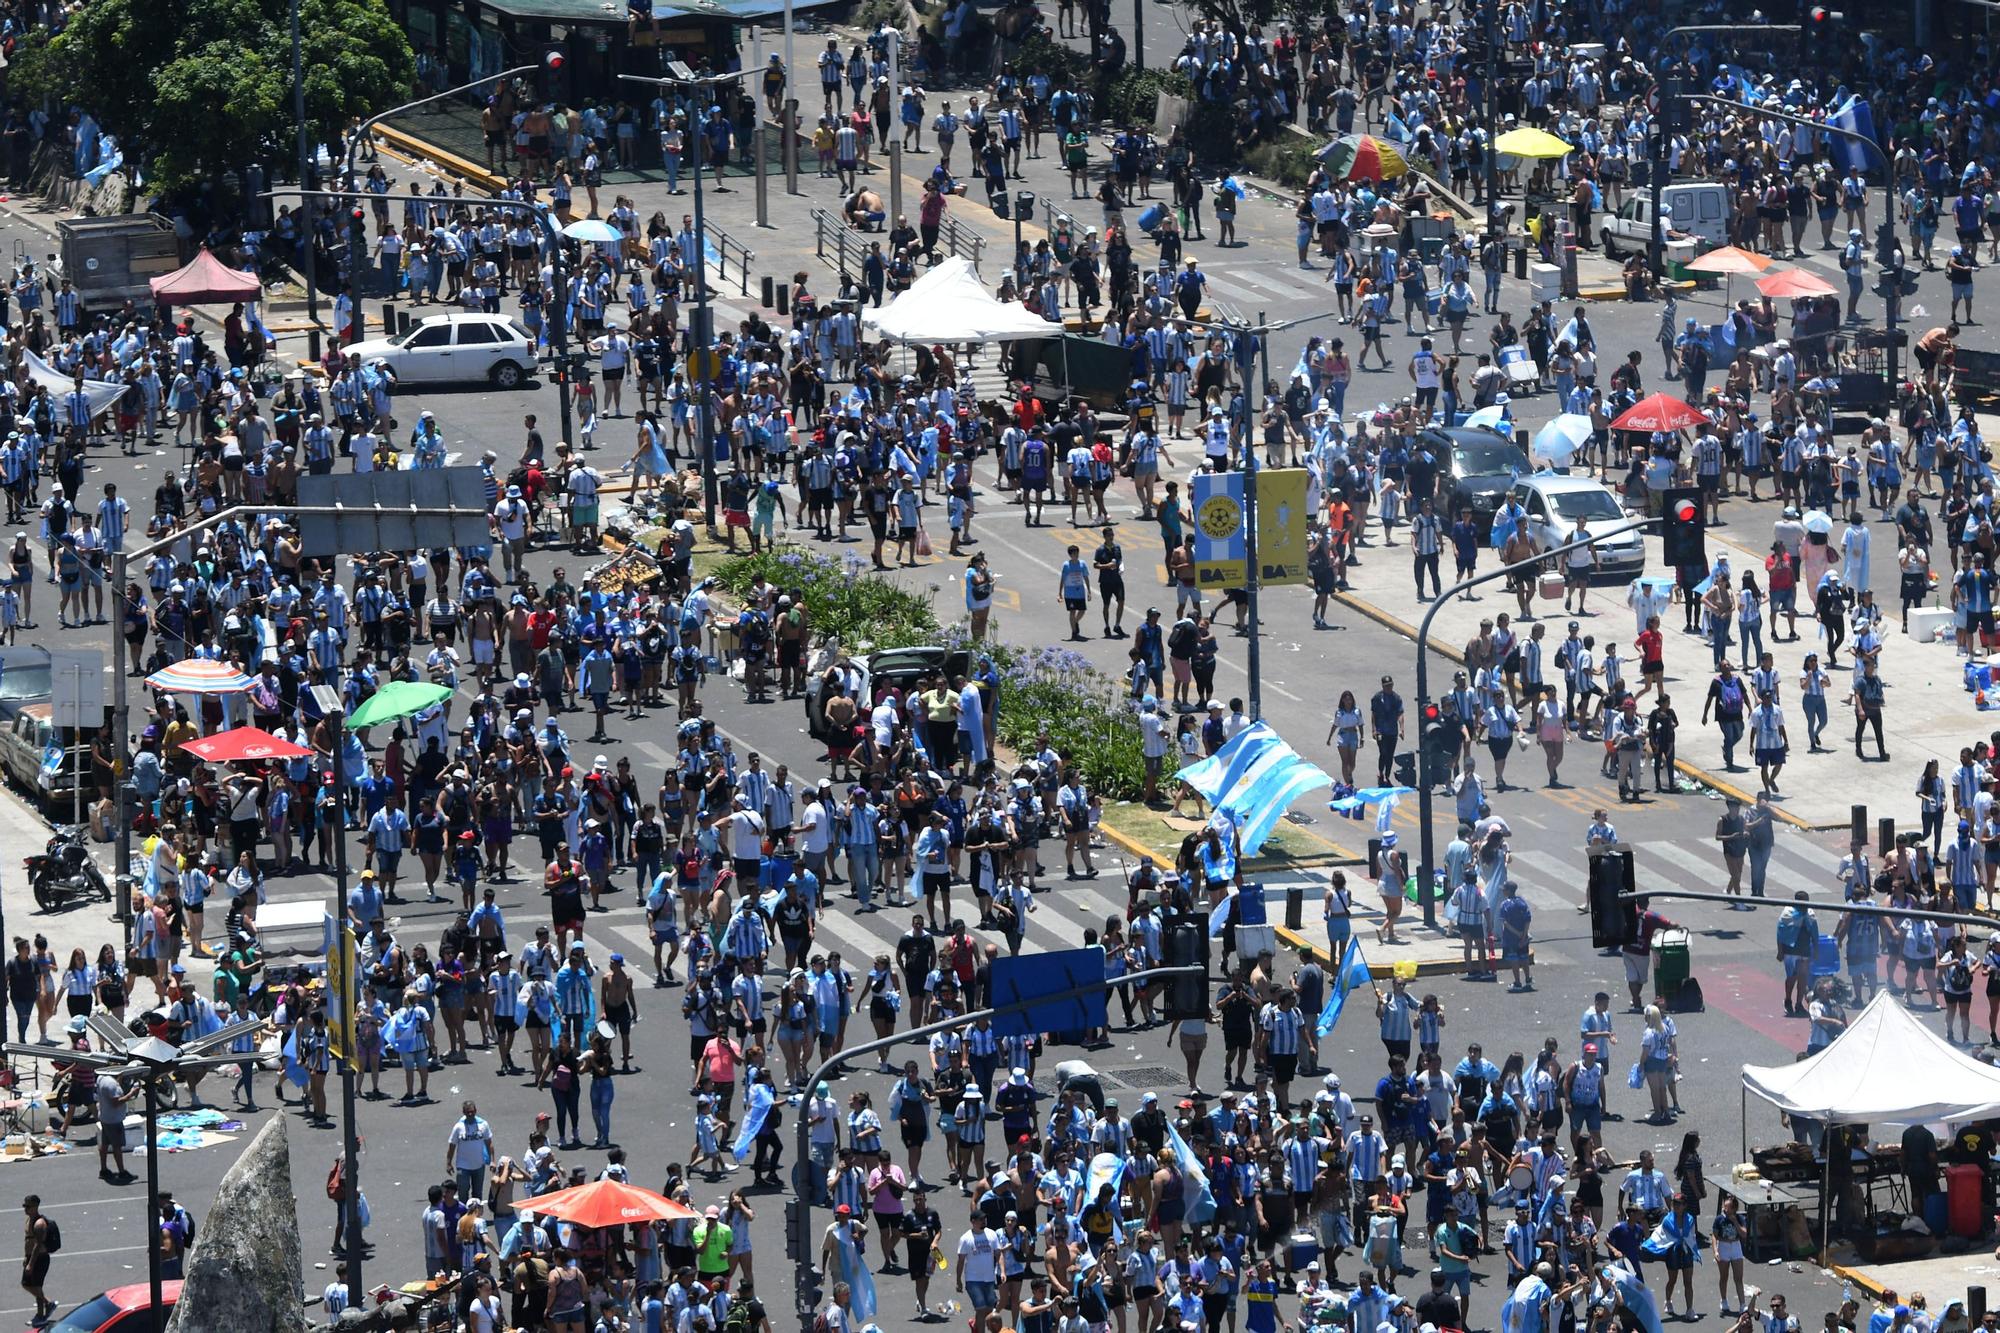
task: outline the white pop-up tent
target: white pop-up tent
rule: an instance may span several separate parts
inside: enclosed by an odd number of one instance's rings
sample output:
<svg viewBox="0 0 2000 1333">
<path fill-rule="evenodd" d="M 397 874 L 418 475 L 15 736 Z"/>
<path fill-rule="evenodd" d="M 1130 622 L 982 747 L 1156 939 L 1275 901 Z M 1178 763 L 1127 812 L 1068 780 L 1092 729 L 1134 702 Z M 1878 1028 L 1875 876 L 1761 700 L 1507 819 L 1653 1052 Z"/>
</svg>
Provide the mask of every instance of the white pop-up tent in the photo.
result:
<svg viewBox="0 0 2000 1333">
<path fill-rule="evenodd" d="M 1743 1087 L 1789 1114 L 1831 1124 L 1861 1123 L 1898 1125 L 1982 1119 L 2000 1115 L 2000 1070 L 1974 1059 L 1919 1022 L 1900 1002 L 1884 989 L 1852 1020 L 1846 1030 L 1823 1050 L 1791 1065 L 1742 1067 Z"/>
<path fill-rule="evenodd" d="M 988 292 L 968 261 L 954 256 L 933 267 L 888 305 L 865 311 L 861 322 L 868 333 L 900 343 L 942 342 L 955 344 L 999 342 L 1060 335 L 1062 329 L 1021 304 L 1002 302 Z"/>
<path fill-rule="evenodd" d="M 1920 1023 L 1899 1000 L 1883 989 L 1826 1048 L 1791 1065 L 1742 1067 L 1742 1087 L 1790 1115 L 1829 1124 L 1909 1125 L 1984 1119 L 2000 1115 L 2000 1070 L 1974 1059 Z M 1830 1180 L 1831 1158 L 1827 1155 L 1822 1184 L 1822 1252 L 1826 1248 L 1832 1208 L 1824 1196 Z M 1922 1203 L 1912 1199 L 1913 1211 Z"/>
</svg>

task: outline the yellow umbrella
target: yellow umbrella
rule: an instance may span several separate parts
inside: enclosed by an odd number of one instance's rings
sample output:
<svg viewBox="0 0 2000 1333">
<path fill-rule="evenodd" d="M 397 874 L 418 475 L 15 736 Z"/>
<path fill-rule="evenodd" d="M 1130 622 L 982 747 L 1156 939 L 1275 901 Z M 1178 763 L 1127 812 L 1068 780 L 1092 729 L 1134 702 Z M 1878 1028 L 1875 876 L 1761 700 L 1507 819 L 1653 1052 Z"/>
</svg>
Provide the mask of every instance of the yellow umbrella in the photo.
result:
<svg viewBox="0 0 2000 1333">
<path fill-rule="evenodd" d="M 1501 155 L 1533 159 L 1560 159 L 1572 151 L 1572 146 L 1551 133 L 1534 127 L 1521 127 L 1502 134 L 1495 142 L 1495 151 Z"/>
</svg>

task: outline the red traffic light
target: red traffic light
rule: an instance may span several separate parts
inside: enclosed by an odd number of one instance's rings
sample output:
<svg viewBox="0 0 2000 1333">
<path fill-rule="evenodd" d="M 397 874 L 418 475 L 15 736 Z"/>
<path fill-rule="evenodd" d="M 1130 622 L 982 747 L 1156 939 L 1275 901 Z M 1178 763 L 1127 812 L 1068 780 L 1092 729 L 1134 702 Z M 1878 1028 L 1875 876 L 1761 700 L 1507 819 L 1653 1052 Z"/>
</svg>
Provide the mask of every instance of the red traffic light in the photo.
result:
<svg viewBox="0 0 2000 1333">
<path fill-rule="evenodd" d="M 1808 10 L 1809 23 L 1815 27 L 1821 27 L 1841 19 L 1843 14 L 1823 6 L 1814 6 Z"/>
<path fill-rule="evenodd" d="M 1679 523 L 1690 523 L 1696 521 L 1699 514 L 1698 506 L 1690 499 L 1682 499 L 1675 504 L 1672 517 Z"/>
<path fill-rule="evenodd" d="M 1434 723 L 1440 720 L 1441 710 L 1437 704 L 1427 704 L 1424 709 L 1424 723 Z"/>
<path fill-rule="evenodd" d="M 543 61 L 544 68 L 551 71 L 558 71 L 562 69 L 566 58 L 564 52 L 559 49 L 552 49 L 544 52 Z"/>
</svg>

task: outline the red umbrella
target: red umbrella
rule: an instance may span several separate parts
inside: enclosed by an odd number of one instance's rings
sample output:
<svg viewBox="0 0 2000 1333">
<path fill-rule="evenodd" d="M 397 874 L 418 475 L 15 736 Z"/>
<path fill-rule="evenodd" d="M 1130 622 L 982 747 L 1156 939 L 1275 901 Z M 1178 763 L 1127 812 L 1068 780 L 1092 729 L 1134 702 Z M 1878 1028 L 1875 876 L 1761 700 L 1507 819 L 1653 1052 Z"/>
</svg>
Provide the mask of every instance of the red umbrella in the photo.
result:
<svg viewBox="0 0 2000 1333">
<path fill-rule="evenodd" d="M 514 1203 L 515 1211 L 564 1220 L 582 1227 L 594 1229 L 657 1221 L 668 1221 L 698 1218 L 700 1214 L 653 1191 L 613 1180 L 603 1180 L 564 1189 Z"/>
<path fill-rule="evenodd" d="M 1695 408 L 1683 401 L 1662 393 L 1656 393 L 1640 401 L 1611 422 L 1612 429 L 1640 432 L 1669 432 L 1705 423 L 1707 418 Z"/>
<path fill-rule="evenodd" d="M 314 751 L 281 739 L 253 726 L 243 726 L 184 743 L 181 747 L 205 761 L 216 762 L 285 760 L 310 756 Z"/>
</svg>

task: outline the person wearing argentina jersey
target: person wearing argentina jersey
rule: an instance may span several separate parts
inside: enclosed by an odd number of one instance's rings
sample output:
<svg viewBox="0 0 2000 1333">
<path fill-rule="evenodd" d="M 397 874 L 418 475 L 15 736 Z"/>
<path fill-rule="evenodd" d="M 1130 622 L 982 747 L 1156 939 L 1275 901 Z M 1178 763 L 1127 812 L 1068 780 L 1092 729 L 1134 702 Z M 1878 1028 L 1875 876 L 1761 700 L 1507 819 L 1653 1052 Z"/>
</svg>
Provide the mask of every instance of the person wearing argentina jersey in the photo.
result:
<svg viewBox="0 0 2000 1333">
<path fill-rule="evenodd" d="M 1269 1065 L 1277 1098 L 1278 1109 L 1281 1114 L 1290 1106 L 1290 1086 L 1297 1069 L 1306 1017 L 1298 1008 L 1296 992 L 1289 988 L 1279 990 L 1275 1001 L 1265 1005 L 1260 1013 L 1257 1044 L 1260 1061 Z"/>
</svg>

